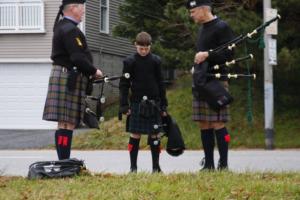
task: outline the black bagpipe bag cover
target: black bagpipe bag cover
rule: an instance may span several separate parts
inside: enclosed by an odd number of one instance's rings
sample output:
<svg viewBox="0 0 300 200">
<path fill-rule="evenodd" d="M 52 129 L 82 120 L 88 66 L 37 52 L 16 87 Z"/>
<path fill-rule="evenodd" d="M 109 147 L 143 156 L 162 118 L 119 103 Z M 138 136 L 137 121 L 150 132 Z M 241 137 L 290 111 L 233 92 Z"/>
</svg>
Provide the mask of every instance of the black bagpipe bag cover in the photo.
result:
<svg viewBox="0 0 300 200">
<path fill-rule="evenodd" d="M 229 93 L 224 87 L 221 83 L 220 81 L 214 79 L 209 81 L 201 88 L 205 96 L 206 101 L 212 109 L 218 112 L 219 110 L 229 104 L 233 101 L 233 98 Z"/>
<path fill-rule="evenodd" d="M 169 115 L 162 117 L 162 123 L 167 125 L 163 127 L 164 131 L 168 137 L 166 150 L 169 155 L 173 156 L 177 156 L 181 155 L 184 151 L 185 150 L 185 146 L 180 129 L 175 120 Z"/>
</svg>

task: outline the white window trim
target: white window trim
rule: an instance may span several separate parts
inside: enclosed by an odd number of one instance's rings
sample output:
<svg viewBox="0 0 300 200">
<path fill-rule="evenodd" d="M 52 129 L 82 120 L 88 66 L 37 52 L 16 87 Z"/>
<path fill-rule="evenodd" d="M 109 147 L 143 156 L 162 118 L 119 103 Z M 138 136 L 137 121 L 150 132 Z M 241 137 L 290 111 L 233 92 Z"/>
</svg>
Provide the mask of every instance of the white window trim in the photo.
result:
<svg viewBox="0 0 300 200">
<path fill-rule="evenodd" d="M 85 9 L 84 15 L 81 22 L 80 22 L 78 26 L 81 31 L 85 34 L 86 28 L 86 6 L 84 3 L 84 11 Z"/>
<path fill-rule="evenodd" d="M 107 16 L 105 24 L 106 23 L 107 30 L 101 30 L 101 15 L 102 17 L 101 12 L 101 0 L 99 1 L 100 7 L 100 18 L 99 16 L 100 20 L 100 24 L 99 29 L 100 29 L 100 33 L 109 34 L 110 30 L 109 24 L 110 10 L 110 2 L 111 1 L 107 0 Z"/>
<path fill-rule="evenodd" d="M 15 4 L 15 5 L 18 9 L 20 5 L 26 3 L 26 5 L 36 5 L 41 6 L 41 16 L 40 14 L 41 20 L 41 24 L 39 28 L 33 27 L 31 27 L 33 28 L 27 27 L 23 29 L 21 28 L 23 27 L 19 26 L 19 12 L 16 12 L 16 18 L 17 20 L 16 25 L 13 29 L 8 27 L 5 30 L 5 27 L 1 27 L 0 25 L 0 34 L 6 34 L 25 33 L 45 33 L 45 10 L 44 1 L 42 0 L 6 0 L 5 2 L 1 2 L 0 5 L 10 5 Z"/>
</svg>

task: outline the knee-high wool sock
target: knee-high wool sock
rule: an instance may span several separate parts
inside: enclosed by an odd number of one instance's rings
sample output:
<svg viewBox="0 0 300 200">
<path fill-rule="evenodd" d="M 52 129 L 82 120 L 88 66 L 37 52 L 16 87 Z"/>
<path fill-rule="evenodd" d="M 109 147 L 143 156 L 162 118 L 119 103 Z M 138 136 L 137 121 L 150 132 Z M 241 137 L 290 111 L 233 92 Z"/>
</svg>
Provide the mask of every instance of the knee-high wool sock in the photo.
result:
<svg viewBox="0 0 300 200">
<path fill-rule="evenodd" d="M 212 129 L 202 129 L 201 132 L 201 138 L 204 152 L 205 156 L 205 162 L 204 169 L 214 169 L 214 149 L 215 143 L 214 134 L 214 130 Z"/>
<path fill-rule="evenodd" d="M 217 141 L 217 143 L 219 151 L 220 159 L 218 168 L 223 169 L 228 167 L 228 151 L 229 145 L 228 145 L 230 141 L 230 135 L 229 135 L 227 130 L 224 126 L 224 128 L 217 130 L 215 130 Z"/>
<path fill-rule="evenodd" d="M 58 129 L 55 133 L 55 142 L 57 153 L 59 160 L 68 159 L 70 158 L 71 151 L 71 147 L 72 141 L 73 132 L 72 130 L 62 129 Z"/>
<path fill-rule="evenodd" d="M 153 172 L 159 172 L 161 171 L 159 163 L 159 158 L 161 150 L 160 144 L 160 140 L 159 140 L 156 138 L 150 138 L 150 145 L 152 158 L 152 162 Z"/>
<path fill-rule="evenodd" d="M 137 160 L 139 148 L 140 139 L 130 137 L 128 145 L 128 150 L 130 154 L 130 159 L 131 165 L 130 167 L 131 171 L 136 171 L 137 169 Z"/>
</svg>

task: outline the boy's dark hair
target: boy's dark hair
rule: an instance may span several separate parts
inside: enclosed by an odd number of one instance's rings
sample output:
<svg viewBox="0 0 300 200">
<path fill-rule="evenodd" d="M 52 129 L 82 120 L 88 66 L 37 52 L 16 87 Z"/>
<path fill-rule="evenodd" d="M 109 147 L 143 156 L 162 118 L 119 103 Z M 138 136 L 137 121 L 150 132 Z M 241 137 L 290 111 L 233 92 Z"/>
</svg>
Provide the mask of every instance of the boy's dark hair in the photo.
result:
<svg viewBox="0 0 300 200">
<path fill-rule="evenodd" d="M 137 34 L 136 39 L 136 41 L 135 41 L 137 45 L 143 46 L 147 46 L 151 45 L 152 39 L 151 35 L 146 32 L 139 32 L 141 33 Z"/>
</svg>

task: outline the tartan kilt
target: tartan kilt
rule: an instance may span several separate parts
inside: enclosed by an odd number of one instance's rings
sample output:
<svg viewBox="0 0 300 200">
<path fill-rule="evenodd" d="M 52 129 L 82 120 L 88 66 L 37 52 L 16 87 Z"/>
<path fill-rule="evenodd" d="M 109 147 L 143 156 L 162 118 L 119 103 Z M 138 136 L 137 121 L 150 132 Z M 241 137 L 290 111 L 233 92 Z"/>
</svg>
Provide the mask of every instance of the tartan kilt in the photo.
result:
<svg viewBox="0 0 300 200">
<path fill-rule="evenodd" d="M 161 128 L 156 129 L 155 130 L 154 125 L 161 125 L 162 123 L 160 112 L 156 112 L 158 113 L 152 117 L 149 117 L 145 118 L 140 115 L 139 108 L 140 103 L 136 102 L 132 102 L 130 107 L 131 111 L 131 113 L 127 118 L 127 120 L 126 125 L 127 123 L 126 131 L 131 133 L 144 134 L 156 134 L 160 132 L 161 130 Z"/>
<path fill-rule="evenodd" d="M 85 104 L 86 90 L 88 79 L 81 74 L 77 77 L 75 89 L 74 91 L 69 91 L 67 88 L 67 81 L 68 73 L 66 69 L 60 66 L 53 65 L 49 80 L 48 89 L 43 115 L 43 120 L 50 121 L 73 123 L 77 127 L 83 118 L 84 111 L 86 103 Z"/>
<path fill-rule="evenodd" d="M 192 108 L 193 108 L 193 112 L 192 117 L 193 121 L 200 121 L 219 122 L 227 122 L 230 120 L 230 116 L 229 105 L 228 105 L 223 108 L 218 112 L 215 111 L 209 107 L 208 103 L 204 100 L 193 97 Z M 228 82 L 224 81 L 221 81 L 221 82 L 227 91 L 229 88 Z"/>
</svg>

